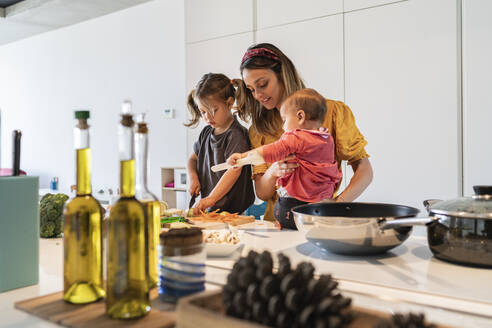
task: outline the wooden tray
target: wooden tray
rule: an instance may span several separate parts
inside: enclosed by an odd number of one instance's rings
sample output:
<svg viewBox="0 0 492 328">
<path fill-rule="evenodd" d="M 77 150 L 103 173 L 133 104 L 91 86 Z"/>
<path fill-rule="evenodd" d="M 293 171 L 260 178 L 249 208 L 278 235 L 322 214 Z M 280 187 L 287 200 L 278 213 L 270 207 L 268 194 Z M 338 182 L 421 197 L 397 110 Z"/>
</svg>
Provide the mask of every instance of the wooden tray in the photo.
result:
<svg viewBox="0 0 492 328">
<path fill-rule="evenodd" d="M 94 303 L 83 305 L 76 305 L 67 303 L 62 300 L 63 293 L 59 292 L 22 301 L 15 303 L 15 308 L 26 312 L 51 322 L 68 327 L 88 327 L 92 328 L 103 327 L 147 327 L 151 328 L 156 327 L 174 327 L 176 322 L 175 305 L 163 302 L 158 299 L 157 289 L 152 289 L 150 295 L 152 309 L 147 315 L 139 319 L 125 320 L 118 320 L 112 319 L 105 314 L 105 302 L 101 301 Z"/>
<path fill-rule="evenodd" d="M 208 221 L 196 220 L 192 217 L 188 217 L 189 220 L 193 222 L 196 226 L 206 229 L 221 229 L 226 227 L 226 224 L 220 221 Z M 245 224 L 254 223 L 255 221 L 255 217 L 253 216 L 247 216 L 239 215 L 238 217 L 233 220 L 226 222 L 230 225 L 233 226 L 237 226 Z"/>
<path fill-rule="evenodd" d="M 232 327 L 245 328 L 265 328 L 266 326 L 260 324 L 226 316 L 223 309 L 221 291 L 207 291 L 205 292 L 180 299 L 177 308 L 177 328 L 228 328 Z M 390 314 L 364 308 L 352 306 L 352 310 L 355 315 L 355 319 L 350 324 L 347 328 L 368 328 L 373 327 L 382 319 L 391 317 Z M 447 328 L 444 326 L 436 325 L 437 328 Z"/>
</svg>

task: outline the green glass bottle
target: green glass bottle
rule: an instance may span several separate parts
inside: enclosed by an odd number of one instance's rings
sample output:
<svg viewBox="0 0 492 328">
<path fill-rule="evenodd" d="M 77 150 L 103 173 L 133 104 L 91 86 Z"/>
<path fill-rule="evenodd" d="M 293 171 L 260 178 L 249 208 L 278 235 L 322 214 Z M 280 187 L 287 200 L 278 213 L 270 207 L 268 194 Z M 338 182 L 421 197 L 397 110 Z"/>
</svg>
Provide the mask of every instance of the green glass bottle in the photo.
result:
<svg viewBox="0 0 492 328">
<path fill-rule="evenodd" d="M 103 283 L 103 243 L 102 222 L 103 218 L 101 205 L 91 194 L 91 154 L 88 119 L 90 115 L 89 111 L 76 111 L 75 118 L 79 121 L 74 130 L 74 141 L 76 152 L 76 172 L 77 194 L 66 206 L 64 212 L 64 293 L 63 297 L 65 301 L 77 304 L 83 304 L 96 301 L 104 297 L 105 293 Z"/>
<path fill-rule="evenodd" d="M 147 180 L 149 168 L 148 155 L 148 129 L 144 114 L 141 114 L 137 122 L 137 130 L 135 135 L 136 169 L 136 197 L 144 206 L 146 212 L 148 237 L 148 261 L 149 273 L 148 280 L 149 288 L 153 288 L 157 286 L 158 278 L 158 259 L 157 246 L 159 245 L 160 223 L 160 204 L 157 198 L 148 189 L 147 184 Z"/>
<path fill-rule="evenodd" d="M 130 103 L 124 102 L 122 118 L 119 130 L 120 178 L 120 197 L 111 209 L 109 221 L 108 240 L 107 293 L 106 302 L 106 312 L 111 318 L 128 319 L 142 316 L 150 311 L 147 256 L 148 252 L 146 239 L 147 233 L 146 216 L 144 207 L 135 197 L 135 164 L 133 130 L 134 122 L 132 116 Z"/>
</svg>

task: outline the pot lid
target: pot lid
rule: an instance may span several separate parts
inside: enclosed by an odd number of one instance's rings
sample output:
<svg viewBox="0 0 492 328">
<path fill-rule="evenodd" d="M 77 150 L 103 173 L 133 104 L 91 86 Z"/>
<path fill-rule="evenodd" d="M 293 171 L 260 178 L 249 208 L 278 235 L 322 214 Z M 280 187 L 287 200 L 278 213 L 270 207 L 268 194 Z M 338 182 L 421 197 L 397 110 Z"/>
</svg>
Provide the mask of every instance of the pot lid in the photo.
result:
<svg viewBox="0 0 492 328">
<path fill-rule="evenodd" d="M 439 214 L 463 218 L 484 219 L 492 219 L 492 186 L 472 186 L 476 194 L 471 197 L 467 197 L 437 202 L 429 207 L 429 214 Z"/>
</svg>

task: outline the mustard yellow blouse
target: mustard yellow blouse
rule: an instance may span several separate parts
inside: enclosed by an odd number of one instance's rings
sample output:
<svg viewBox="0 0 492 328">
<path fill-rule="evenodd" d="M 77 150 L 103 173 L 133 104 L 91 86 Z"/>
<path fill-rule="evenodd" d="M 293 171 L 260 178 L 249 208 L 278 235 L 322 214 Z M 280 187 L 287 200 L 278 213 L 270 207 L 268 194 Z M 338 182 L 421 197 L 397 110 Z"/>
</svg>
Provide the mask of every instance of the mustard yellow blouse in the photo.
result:
<svg viewBox="0 0 492 328">
<path fill-rule="evenodd" d="M 335 157 L 338 163 L 339 169 L 341 166 L 341 161 L 346 160 L 350 164 L 355 161 L 369 157 L 365 150 L 365 146 L 367 142 L 364 137 L 360 132 L 356 125 L 354 116 L 349 107 L 342 102 L 326 99 L 327 111 L 323 125 L 331 133 L 335 143 Z M 282 130 L 276 132 L 275 137 L 270 135 L 259 135 L 251 126 L 249 129 L 249 135 L 252 148 L 257 148 L 276 141 L 279 139 L 283 132 Z M 264 219 L 272 221 L 274 220 L 273 210 L 275 202 L 277 199 L 277 193 L 268 201 Z M 253 166 L 252 180 L 259 174 L 264 174 L 270 165 L 265 164 Z"/>
</svg>

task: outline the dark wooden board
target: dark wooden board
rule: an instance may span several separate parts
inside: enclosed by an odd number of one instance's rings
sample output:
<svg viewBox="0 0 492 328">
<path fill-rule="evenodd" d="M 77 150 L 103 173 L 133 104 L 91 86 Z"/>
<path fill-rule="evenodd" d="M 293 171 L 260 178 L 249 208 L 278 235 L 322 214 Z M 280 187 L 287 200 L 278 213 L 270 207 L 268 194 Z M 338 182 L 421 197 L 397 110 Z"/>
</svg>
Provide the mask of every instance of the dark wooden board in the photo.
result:
<svg viewBox="0 0 492 328">
<path fill-rule="evenodd" d="M 175 305 L 162 302 L 157 297 L 157 289 L 153 289 L 150 294 L 152 309 L 147 315 L 141 318 L 129 320 L 115 320 L 106 315 L 105 310 L 105 304 L 104 300 L 86 305 L 77 305 L 66 303 L 63 299 L 63 293 L 59 292 L 38 297 L 22 301 L 15 303 L 15 308 L 26 312 L 51 322 L 68 327 L 88 327 L 92 328 L 105 327 L 147 327 L 151 328 L 156 327 L 174 327 L 176 323 Z"/>
</svg>

